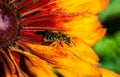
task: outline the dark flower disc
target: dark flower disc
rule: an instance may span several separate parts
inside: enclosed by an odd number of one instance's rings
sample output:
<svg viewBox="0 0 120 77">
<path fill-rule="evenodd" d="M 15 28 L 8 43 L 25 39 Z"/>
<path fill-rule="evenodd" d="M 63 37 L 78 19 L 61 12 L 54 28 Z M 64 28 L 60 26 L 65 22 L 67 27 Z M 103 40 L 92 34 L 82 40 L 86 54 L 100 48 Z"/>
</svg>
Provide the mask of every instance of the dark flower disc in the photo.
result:
<svg viewBox="0 0 120 77">
<path fill-rule="evenodd" d="M 17 23 L 17 19 L 14 13 L 14 11 L 11 7 L 6 4 L 2 2 L 0 2 L 0 48 L 7 47 L 12 44 L 13 44 L 13 43 L 16 38 L 18 30 L 17 31 L 18 28 Z"/>
</svg>

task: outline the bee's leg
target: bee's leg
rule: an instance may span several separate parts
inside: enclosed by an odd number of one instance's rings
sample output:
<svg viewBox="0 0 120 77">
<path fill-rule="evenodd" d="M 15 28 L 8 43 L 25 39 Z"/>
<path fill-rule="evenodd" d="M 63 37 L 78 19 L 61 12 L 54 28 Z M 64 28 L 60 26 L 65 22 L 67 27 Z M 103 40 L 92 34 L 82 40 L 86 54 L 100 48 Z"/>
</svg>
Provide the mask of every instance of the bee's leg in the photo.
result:
<svg viewBox="0 0 120 77">
<path fill-rule="evenodd" d="M 64 42 L 70 47 L 71 47 L 70 43 L 66 41 Z M 77 46 L 73 40 L 71 41 L 75 47 L 76 46 Z"/>
<path fill-rule="evenodd" d="M 75 45 L 73 46 L 77 46 L 73 40 L 71 42 Z"/>
<path fill-rule="evenodd" d="M 71 47 L 69 43 L 68 42 L 64 42 L 70 47 Z"/>
<path fill-rule="evenodd" d="M 57 42 L 55 41 L 53 42 L 48 46 L 55 47 L 57 46 Z"/>
<path fill-rule="evenodd" d="M 60 44 L 63 48 L 62 42 L 60 40 Z"/>
</svg>

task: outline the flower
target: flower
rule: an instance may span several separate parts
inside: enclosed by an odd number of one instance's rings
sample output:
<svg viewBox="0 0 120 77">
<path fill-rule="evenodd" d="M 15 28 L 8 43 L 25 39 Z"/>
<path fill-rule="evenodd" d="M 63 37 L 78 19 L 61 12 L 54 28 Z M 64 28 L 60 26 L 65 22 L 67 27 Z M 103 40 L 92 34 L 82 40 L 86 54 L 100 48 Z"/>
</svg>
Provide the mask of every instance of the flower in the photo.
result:
<svg viewBox="0 0 120 77">
<path fill-rule="evenodd" d="M 2 71 L 0 71 L 0 76 L 5 77 L 50 77 L 48 76 L 55 77 L 104 77 L 108 75 L 105 73 L 112 73 L 101 68 L 100 69 L 99 59 L 91 47 L 92 46 L 105 35 L 106 31 L 106 29 L 102 27 L 102 26 L 98 20 L 96 14 L 103 10 L 107 5 L 109 1 L 107 0 L 86 0 L 88 1 L 80 0 L 71 0 L 67 2 L 64 0 L 0 0 L 0 55 L 0 67 Z M 114 73 L 110 75 L 114 76 L 112 77 L 119 77 L 119 75 Z"/>
</svg>

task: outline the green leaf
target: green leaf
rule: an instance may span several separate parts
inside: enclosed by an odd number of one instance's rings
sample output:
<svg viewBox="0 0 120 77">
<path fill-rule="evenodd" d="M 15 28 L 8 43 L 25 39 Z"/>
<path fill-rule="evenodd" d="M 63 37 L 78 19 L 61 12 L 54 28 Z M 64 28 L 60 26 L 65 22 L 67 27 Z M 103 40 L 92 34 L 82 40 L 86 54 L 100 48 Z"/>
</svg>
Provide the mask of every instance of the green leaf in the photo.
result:
<svg viewBox="0 0 120 77">
<path fill-rule="evenodd" d="M 114 36 L 108 36 L 108 35 L 101 40 L 93 47 L 96 52 L 100 58 L 100 61 L 102 65 L 102 67 L 109 69 L 111 69 L 116 72 L 119 73 L 120 73 L 120 31 L 116 33 L 115 32 Z"/>
<path fill-rule="evenodd" d="M 104 11 L 99 14 L 99 19 L 103 22 L 107 19 L 111 19 L 115 18 L 120 17 L 120 0 L 110 0 L 110 4 L 108 6 Z"/>
<path fill-rule="evenodd" d="M 115 41 L 120 48 L 120 31 L 119 31 L 114 34 L 115 40 Z"/>
</svg>

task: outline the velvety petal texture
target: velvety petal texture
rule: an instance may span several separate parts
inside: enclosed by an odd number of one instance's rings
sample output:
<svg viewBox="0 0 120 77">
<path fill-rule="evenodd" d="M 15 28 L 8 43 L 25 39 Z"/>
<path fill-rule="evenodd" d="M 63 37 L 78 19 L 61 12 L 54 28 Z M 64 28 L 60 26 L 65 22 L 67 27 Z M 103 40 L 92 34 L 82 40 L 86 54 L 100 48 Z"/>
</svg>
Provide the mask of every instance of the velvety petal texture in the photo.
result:
<svg viewBox="0 0 120 77">
<path fill-rule="evenodd" d="M 17 30 L 15 32 L 17 33 L 15 38 L 14 36 L 14 42 L 7 44 L 10 46 L 1 47 L 0 50 L 0 77 L 108 77 L 106 76 L 113 77 L 119 77 L 119 75 L 110 71 L 100 68 L 99 59 L 95 52 L 94 51 L 91 47 L 92 46 L 105 35 L 107 29 L 103 28 L 96 15 L 100 12 L 108 5 L 109 1 L 110 0 L 71 0 L 67 1 L 63 0 L 0 0 L 0 4 L 2 4 L 8 6 L 13 13 L 14 16 L 16 21 L 17 22 L 15 26 Z M 0 15 L 2 14 L 3 8 L 0 7 Z M 4 20 L 4 16 L 0 18 Z M 1 38 L 4 35 L 0 35 Z M 1 27 L 1 22 L 0 25 Z M 7 36 L 6 39 L 8 38 Z"/>
<path fill-rule="evenodd" d="M 107 70 L 103 68 L 98 68 L 98 70 L 102 73 L 102 77 L 120 77 L 120 75 L 109 70 Z"/>
<path fill-rule="evenodd" d="M 48 0 L 42 1 L 30 1 L 35 3 L 31 4 L 33 5 L 27 7 L 20 12 L 20 13 L 23 18 L 22 17 L 23 22 L 21 23 L 25 28 L 26 29 L 31 29 L 27 27 L 34 27 L 35 31 L 36 29 L 36 28 L 40 30 L 56 30 L 61 31 L 61 30 L 65 33 L 69 35 L 69 34 L 72 35 L 79 37 L 87 43 L 88 43 L 88 45 L 92 46 L 105 35 L 106 31 L 99 22 L 97 16 L 93 14 L 95 14 L 99 12 L 105 8 L 109 2 L 109 0 L 86 0 L 88 1 L 80 0 L 71 0 L 67 2 L 63 0 L 54 0 L 48 1 L 50 0 Z M 32 13 L 36 12 L 38 13 L 32 16 L 29 16 L 24 18 L 24 16 L 26 16 L 30 14 L 34 14 Z M 24 2 L 22 2 L 21 4 L 21 8 L 22 6 Z M 20 8 L 19 6 L 18 8 Z M 94 7 L 95 6 L 97 7 Z"/>
<path fill-rule="evenodd" d="M 34 45 L 36 44 L 25 43 L 23 42 L 19 42 L 26 46 L 32 49 L 33 50 L 35 50 L 31 52 L 34 53 L 37 55 L 38 54 L 44 57 L 52 56 L 51 57 L 58 55 L 64 56 L 62 55 L 69 53 L 73 54 L 79 58 L 93 65 L 99 65 L 98 60 L 99 62 L 99 59 L 95 52 L 84 42 L 82 41 L 79 40 L 81 39 L 76 39 L 78 40 L 76 45 L 78 46 L 71 45 L 72 47 L 67 46 L 64 42 L 63 45 L 65 47 L 61 47 L 60 44 L 56 47 L 52 47 L 42 46 L 38 44 Z M 53 51 L 53 54 L 48 54 L 51 53 L 52 53 Z M 46 50 L 47 49 L 49 50 Z M 43 52 L 44 51 L 46 52 Z M 45 56 L 46 55 L 48 56 Z"/>
<path fill-rule="evenodd" d="M 72 52 L 74 51 L 68 48 L 59 48 L 59 45 L 57 48 L 44 46 L 37 45 L 25 43 L 27 46 L 27 47 L 31 48 L 32 51 L 30 52 L 38 56 L 46 61 L 57 70 L 64 75 L 66 76 L 64 77 L 72 77 L 69 75 L 71 75 L 73 76 L 75 72 L 75 76 L 74 77 L 99 77 L 101 76 L 101 74 L 97 69 L 97 65 L 93 58 L 91 58 L 91 60 L 92 62 L 92 59 L 93 60 L 95 64 L 94 65 L 93 63 L 89 64 L 89 59 L 88 57 L 88 62 L 84 59 L 80 57 L 80 55 L 81 54 L 77 55 L 74 53 Z M 68 75 L 70 74 L 67 74 L 67 73 L 71 73 L 70 72 L 72 73 L 73 71 L 73 74 Z M 80 53 L 80 52 L 79 50 L 78 53 Z M 65 75 L 65 70 L 66 72 L 66 74 Z M 77 50 L 77 49 L 78 48 L 74 49 Z M 81 53 L 83 53 L 82 51 Z M 91 64 L 93 64 L 93 65 L 91 65 Z M 86 52 L 87 54 L 87 51 Z M 51 53 L 53 54 L 50 54 Z M 85 54 L 84 55 L 85 57 Z"/>
<path fill-rule="evenodd" d="M 22 69 L 26 69 L 25 72 L 28 72 L 26 73 L 33 77 L 40 77 L 42 75 L 44 77 L 48 77 L 49 76 L 53 77 L 57 77 L 52 71 L 50 68 L 50 67 L 45 61 L 34 55 L 28 52 L 19 50 L 20 49 L 11 48 L 12 51 L 17 51 L 15 52 L 19 53 L 24 56 L 24 63 L 26 63 L 22 66 L 25 67 Z"/>
<path fill-rule="evenodd" d="M 72 0 L 68 1 L 62 0 L 43 0 L 39 1 L 35 0 L 33 2 L 35 3 L 33 4 L 22 11 L 22 12 L 26 12 L 31 11 L 31 9 L 35 10 L 36 9 L 40 11 L 58 11 L 69 12 L 67 13 L 71 12 L 74 13 L 72 12 L 77 12 L 82 13 L 86 12 L 94 14 L 99 13 L 101 11 L 108 5 L 109 1 L 110 0 Z M 24 1 L 18 8 L 25 6 L 25 2 L 28 3 L 32 2 L 32 0 L 27 0 L 29 1 L 24 0 Z"/>
<path fill-rule="evenodd" d="M 22 31 L 27 30 L 27 33 L 29 33 L 28 28 L 29 30 L 32 26 L 34 30 L 50 30 L 50 31 L 54 30 L 53 31 L 57 30 L 61 32 L 63 32 L 68 35 L 72 37 L 70 38 L 75 38 L 77 37 L 81 39 L 87 43 L 88 43 L 89 46 L 92 46 L 106 34 L 106 29 L 102 27 L 102 26 L 98 20 L 98 17 L 92 14 L 88 13 L 79 14 L 75 13 L 69 13 L 57 12 L 59 13 L 55 12 L 54 13 L 50 12 L 43 12 L 38 15 L 27 17 L 29 18 L 23 18 L 24 22 L 20 23 L 26 28 L 22 29 L 24 30 Z M 31 38 L 34 34 L 34 31 L 33 32 L 31 36 Z M 29 34 L 24 34 L 24 36 L 26 36 Z"/>
</svg>

